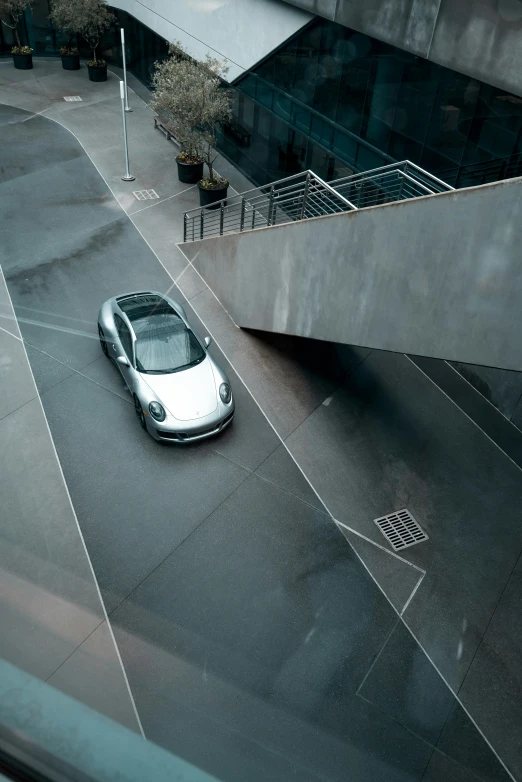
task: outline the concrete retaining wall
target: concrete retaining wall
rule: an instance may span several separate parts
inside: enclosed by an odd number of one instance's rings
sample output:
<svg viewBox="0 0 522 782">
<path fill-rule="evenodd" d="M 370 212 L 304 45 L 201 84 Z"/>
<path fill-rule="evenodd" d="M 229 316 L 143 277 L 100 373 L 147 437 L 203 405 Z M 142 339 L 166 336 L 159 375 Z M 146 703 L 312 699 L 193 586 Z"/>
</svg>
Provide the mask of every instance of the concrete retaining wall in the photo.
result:
<svg viewBox="0 0 522 782">
<path fill-rule="evenodd" d="M 185 244 L 182 248 L 239 326 L 350 344 L 518 370 L 522 370 L 522 178 L 398 203 Z"/>
</svg>

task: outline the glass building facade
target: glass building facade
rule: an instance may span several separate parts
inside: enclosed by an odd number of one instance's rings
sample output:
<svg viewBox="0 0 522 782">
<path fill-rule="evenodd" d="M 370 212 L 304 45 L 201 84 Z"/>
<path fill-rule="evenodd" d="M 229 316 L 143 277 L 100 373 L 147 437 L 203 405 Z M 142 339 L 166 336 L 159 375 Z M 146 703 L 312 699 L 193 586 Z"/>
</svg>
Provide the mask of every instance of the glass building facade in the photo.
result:
<svg viewBox="0 0 522 782">
<path fill-rule="evenodd" d="M 408 159 L 455 186 L 463 187 L 522 174 L 522 98 L 511 94 L 324 19 L 318 17 L 256 67 L 243 75 L 232 85 L 233 121 L 219 133 L 219 149 L 256 184 L 263 184 L 309 168 L 326 180 Z M 145 84 L 149 85 L 155 62 L 167 56 L 168 42 L 127 13 L 113 8 L 118 23 L 105 35 L 100 49 L 107 60 L 121 65 L 120 25 L 125 26 L 128 69 Z M 49 0 L 37 0 L 21 25 L 22 38 L 34 48 L 35 55 L 57 55 L 64 38 L 48 22 Z M 11 31 L 2 26 L 0 51 L 7 55 L 12 44 Z"/>
<path fill-rule="evenodd" d="M 251 179 L 261 184 L 307 168 L 328 179 L 407 158 L 453 185 L 466 186 L 522 173 L 522 98 L 518 97 L 329 21 L 317 18 L 310 25 L 254 69 L 239 79 L 234 100 L 234 121 L 221 140 L 224 151 Z"/>
<path fill-rule="evenodd" d="M 105 59 L 110 63 L 121 65 L 121 54 L 120 27 L 125 27 L 127 65 L 136 77 L 149 86 L 155 62 L 167 56 L 169 44 L 163 39 L 128 13 L 114 8 L 112 10 L 116 18 L 116 23 L 103 34 L 100 44 L 100 51 Z M 19 31 L 22 42 L 30 45 L 34 51 L 34 56 L 57 56 L 60 52 L 60 47 L 67 42 L 67 37 L 54 28 L 49 19 L 50 9 L 48 0 L 37 0 L 33 4 L 31 11 L 26 11 L 20 21 Z M 0 25 L 0 55 L 8 56 L 14 41 L 12 31 L 4 25 Z M 79 46 L 82 56 L 91 57 L 91 51 L 80 38 Z"/>
</svg>

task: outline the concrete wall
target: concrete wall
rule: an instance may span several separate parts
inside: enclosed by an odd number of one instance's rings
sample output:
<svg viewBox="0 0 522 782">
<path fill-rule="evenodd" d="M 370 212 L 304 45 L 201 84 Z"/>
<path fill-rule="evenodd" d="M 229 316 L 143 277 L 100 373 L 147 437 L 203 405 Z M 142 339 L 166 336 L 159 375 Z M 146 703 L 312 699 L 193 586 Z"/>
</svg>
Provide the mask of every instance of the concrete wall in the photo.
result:
<svg viewBox="0 0 522 782">
<path fill-rule="evenodd" d="M 522 178 L 458 191 L 285 225 L 185 244 L 182 248 L 239 326 L 508 369 L 522 370 L 522 219 Z"/>
<path fill-rule="evenodd" d="M 505 90 L 522 96 L 522 0 L 285 0 L 290 4 L 344 25 Z"/>
<path fill-rule="evenodd" d="M 191 56 L 202 60 L 207 53 L 226 59 L 229 67 L 227 79 L 232 81 L 276 48 L 309 21 L 312 17 L 309 13 L 277 0 L 114 0 L 109 4 L 127 12 L 168 41 L 179 40 Z"/>
</svg>

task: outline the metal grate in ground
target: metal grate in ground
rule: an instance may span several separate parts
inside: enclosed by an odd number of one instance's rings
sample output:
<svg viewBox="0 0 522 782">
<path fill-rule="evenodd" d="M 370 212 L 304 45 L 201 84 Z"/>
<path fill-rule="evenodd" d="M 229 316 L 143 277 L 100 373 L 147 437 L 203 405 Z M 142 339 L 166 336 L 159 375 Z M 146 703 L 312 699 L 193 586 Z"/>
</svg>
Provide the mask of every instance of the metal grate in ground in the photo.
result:
<svg viewBox="0 0 522 782">
<path fill-rule="evenodd" d="M 75 102 L 82 101 L 82 98 L 79 96 L 64 96 L 64 98 L 63 99 L 68 102 Z"/>
<path fill-rule="evenodd" d="M 133 194 L 137 200 L 148 200 L 159 199 L 159 196 L 154 189 L 148 189 L 150 190 L 145 190 L 133 191 Z"/>
<path fill-rule="evenodd" d="M 406 508 L 398 511 L 376 519 L 374 521 L 382 533 L 391 545 L 394 550 L 398 551 L 426 540 L 429 538 L 414 518 Z"/>
</svg>

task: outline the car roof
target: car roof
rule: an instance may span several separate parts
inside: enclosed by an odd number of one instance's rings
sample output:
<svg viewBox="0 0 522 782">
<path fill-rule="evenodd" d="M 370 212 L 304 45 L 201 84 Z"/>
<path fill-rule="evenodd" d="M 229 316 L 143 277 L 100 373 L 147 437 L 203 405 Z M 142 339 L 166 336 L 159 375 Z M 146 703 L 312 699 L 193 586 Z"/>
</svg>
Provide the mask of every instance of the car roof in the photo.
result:
<svg viewBox="0 0 522 782">
<path fill-rule="evenodd" d="M 115 298 L 117 303 L 129 322 L 136 337 L 153 332 L 157 335 L 176 328 L 186 328 L 184 321 L 171 302 L 159 293 L 153 292 L 140 292 Z"/>
</svg>

